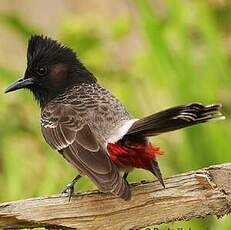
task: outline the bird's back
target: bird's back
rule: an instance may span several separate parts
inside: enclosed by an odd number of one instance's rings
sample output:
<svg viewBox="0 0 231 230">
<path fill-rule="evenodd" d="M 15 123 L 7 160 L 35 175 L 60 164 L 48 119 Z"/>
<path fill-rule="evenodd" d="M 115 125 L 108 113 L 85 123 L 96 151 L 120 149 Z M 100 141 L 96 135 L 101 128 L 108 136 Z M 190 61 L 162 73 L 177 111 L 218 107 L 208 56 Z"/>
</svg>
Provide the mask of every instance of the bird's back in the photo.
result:
<svg viewBox="0 0 231 230">
<path fill-rule="evenodd" d="M 107 90 L 103 87 L 96 83 L 84 83 L 75 85 L 68 89 L 57 97 L 50 101 L 46 107 L 50 107 L 60 105 L 72 108 L 75 112 L 76 118 L 82 123 L 89 124 L 98 139 L 103 145 L 107 142 L 109 137 L 113 135 L 115 129 L 121 126 L 127 121 L 132 119 L 130 115 L 124 105 L 114 96 Z M 41 124 L 48 122 L 44 117 L 42 110 Z"/>
</svg>

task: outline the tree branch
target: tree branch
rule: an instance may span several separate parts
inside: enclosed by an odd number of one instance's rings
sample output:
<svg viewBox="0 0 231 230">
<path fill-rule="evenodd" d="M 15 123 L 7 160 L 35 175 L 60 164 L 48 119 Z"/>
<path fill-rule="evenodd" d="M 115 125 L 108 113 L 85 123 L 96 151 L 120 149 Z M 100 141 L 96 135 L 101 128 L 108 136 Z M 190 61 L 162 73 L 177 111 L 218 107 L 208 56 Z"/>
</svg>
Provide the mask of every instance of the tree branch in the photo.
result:
<svg viewBox="0 0 231 230">
<path fill-rule="evenodd" d="M 57 195 L 49 197 L 35 198 L 20 201 L 4 203 L 0 204 L 0 228 L 27 228 L 40 227 L 70 229 L 135 229 L 154 224 L 159 224 L 179 220 L 188 220 L 194 217 L 204 217 L 207 215 L 214 215 L 220 217 L 231 212 L 231 163 L 212 166 L 199 170 L 178 175 L 165 179 L 166 189 L 163 189 L 158 182 L 141 183 L 132 185 L 132 200 L 127 202 L 108 194 L 103 194 L 95 191 L 88 193 L 77 194 L 73 196 L 71 202 L 68 202 L 68 198 L 64 195 Z"/>
</svg>

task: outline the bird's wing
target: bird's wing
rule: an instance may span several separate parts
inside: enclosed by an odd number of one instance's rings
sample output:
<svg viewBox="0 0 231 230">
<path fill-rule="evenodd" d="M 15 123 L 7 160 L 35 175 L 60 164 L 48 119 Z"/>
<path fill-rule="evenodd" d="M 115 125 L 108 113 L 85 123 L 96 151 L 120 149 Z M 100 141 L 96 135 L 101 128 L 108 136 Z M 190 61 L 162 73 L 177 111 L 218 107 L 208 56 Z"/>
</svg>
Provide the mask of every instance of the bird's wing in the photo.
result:
<svg viewBox="0 0 231 230">
<path fill-rule="evenodd" d="M 111 160 L 106 151 L 97 140 L 94 133 L 89 125 L 84 118 L 84 113 L 82 113 L 74 106 L 62 104 L 48 105 L 43 109 L 41 117 L 41 124 L 42 132 L 46 140 L 50 145 L 52 147 L 62 153 L 64 157 L 68 161 L 78 169 L 80 173 L 86 175 L 92 179 L 92 180 L 101 191 L 106 192 L 110 192 L 117 195 L 126 200 L 131 197 L 130 190 L 127 183 L 119 174 L 117 168 Z"/>
</svg>

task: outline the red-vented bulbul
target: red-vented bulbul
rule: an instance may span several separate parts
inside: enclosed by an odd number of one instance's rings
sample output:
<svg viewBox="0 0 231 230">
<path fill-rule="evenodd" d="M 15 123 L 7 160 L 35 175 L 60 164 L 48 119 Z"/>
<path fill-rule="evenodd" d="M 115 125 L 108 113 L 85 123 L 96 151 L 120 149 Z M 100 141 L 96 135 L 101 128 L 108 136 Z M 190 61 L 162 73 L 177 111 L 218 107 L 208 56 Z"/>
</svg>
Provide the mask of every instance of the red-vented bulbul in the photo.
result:
<svg viewBox="0 0 231 230">
<path fill-rule="evenodd" d="M 133 118 L 121 102 L 107 90 L 97 83 L 97 81 L 93 74 L 80 62 L 73 50 L 47 37 L 35 35 L 29 41 L 27 53 L 27 67 L 24 77 L 19 80 L 8 87 L 5 92 L 9 92 L 24 88 L 30 89 L 41 106 L 41 130 L 46 141 L 52 148 L 56 150 L 81 173 L 69 184 L 65 190 L 68 194 L 70 199 L 73 192 L 75 182 L 83 175 L 87 175 L 101 191 L 112 193 L 126 200 L 130 200 L 131 194 L 126 178 L 129 172 L 134 168 L 142 168 L 151 172 L 155 175 L 164 187 L 164 184 L 156 157 L 157 154 L 161 154 L 160 148 L 153 145 L 149 142 L 148 137 L 171 131 L 216 119 L 220 119 L 224 118 L 220 112 L 221 104 L 214 104 L 205 106 L 199 103 L 193 103 L 185 105 L 176 106 L 140 119 Z M 124 171 L 124 177 L 120 176 L 119 171 Z"/>
</svg>

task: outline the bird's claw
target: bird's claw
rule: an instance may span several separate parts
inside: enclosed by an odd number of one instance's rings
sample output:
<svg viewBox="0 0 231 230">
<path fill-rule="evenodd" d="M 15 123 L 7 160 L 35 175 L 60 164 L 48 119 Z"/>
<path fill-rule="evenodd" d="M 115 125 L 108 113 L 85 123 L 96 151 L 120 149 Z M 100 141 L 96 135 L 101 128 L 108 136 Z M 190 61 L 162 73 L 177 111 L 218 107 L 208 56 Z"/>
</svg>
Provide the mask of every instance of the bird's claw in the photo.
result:
<svg viewBox="0 0 231 230">
<path fill-rule="evenodd" d="M 68 196 L 68 197 L 69 203 L 74 192 L 74 185 L 75 184 L 71 183 L 67 185 L 65 189 L 62 193 L 66 193 Z"/>
</svg>

